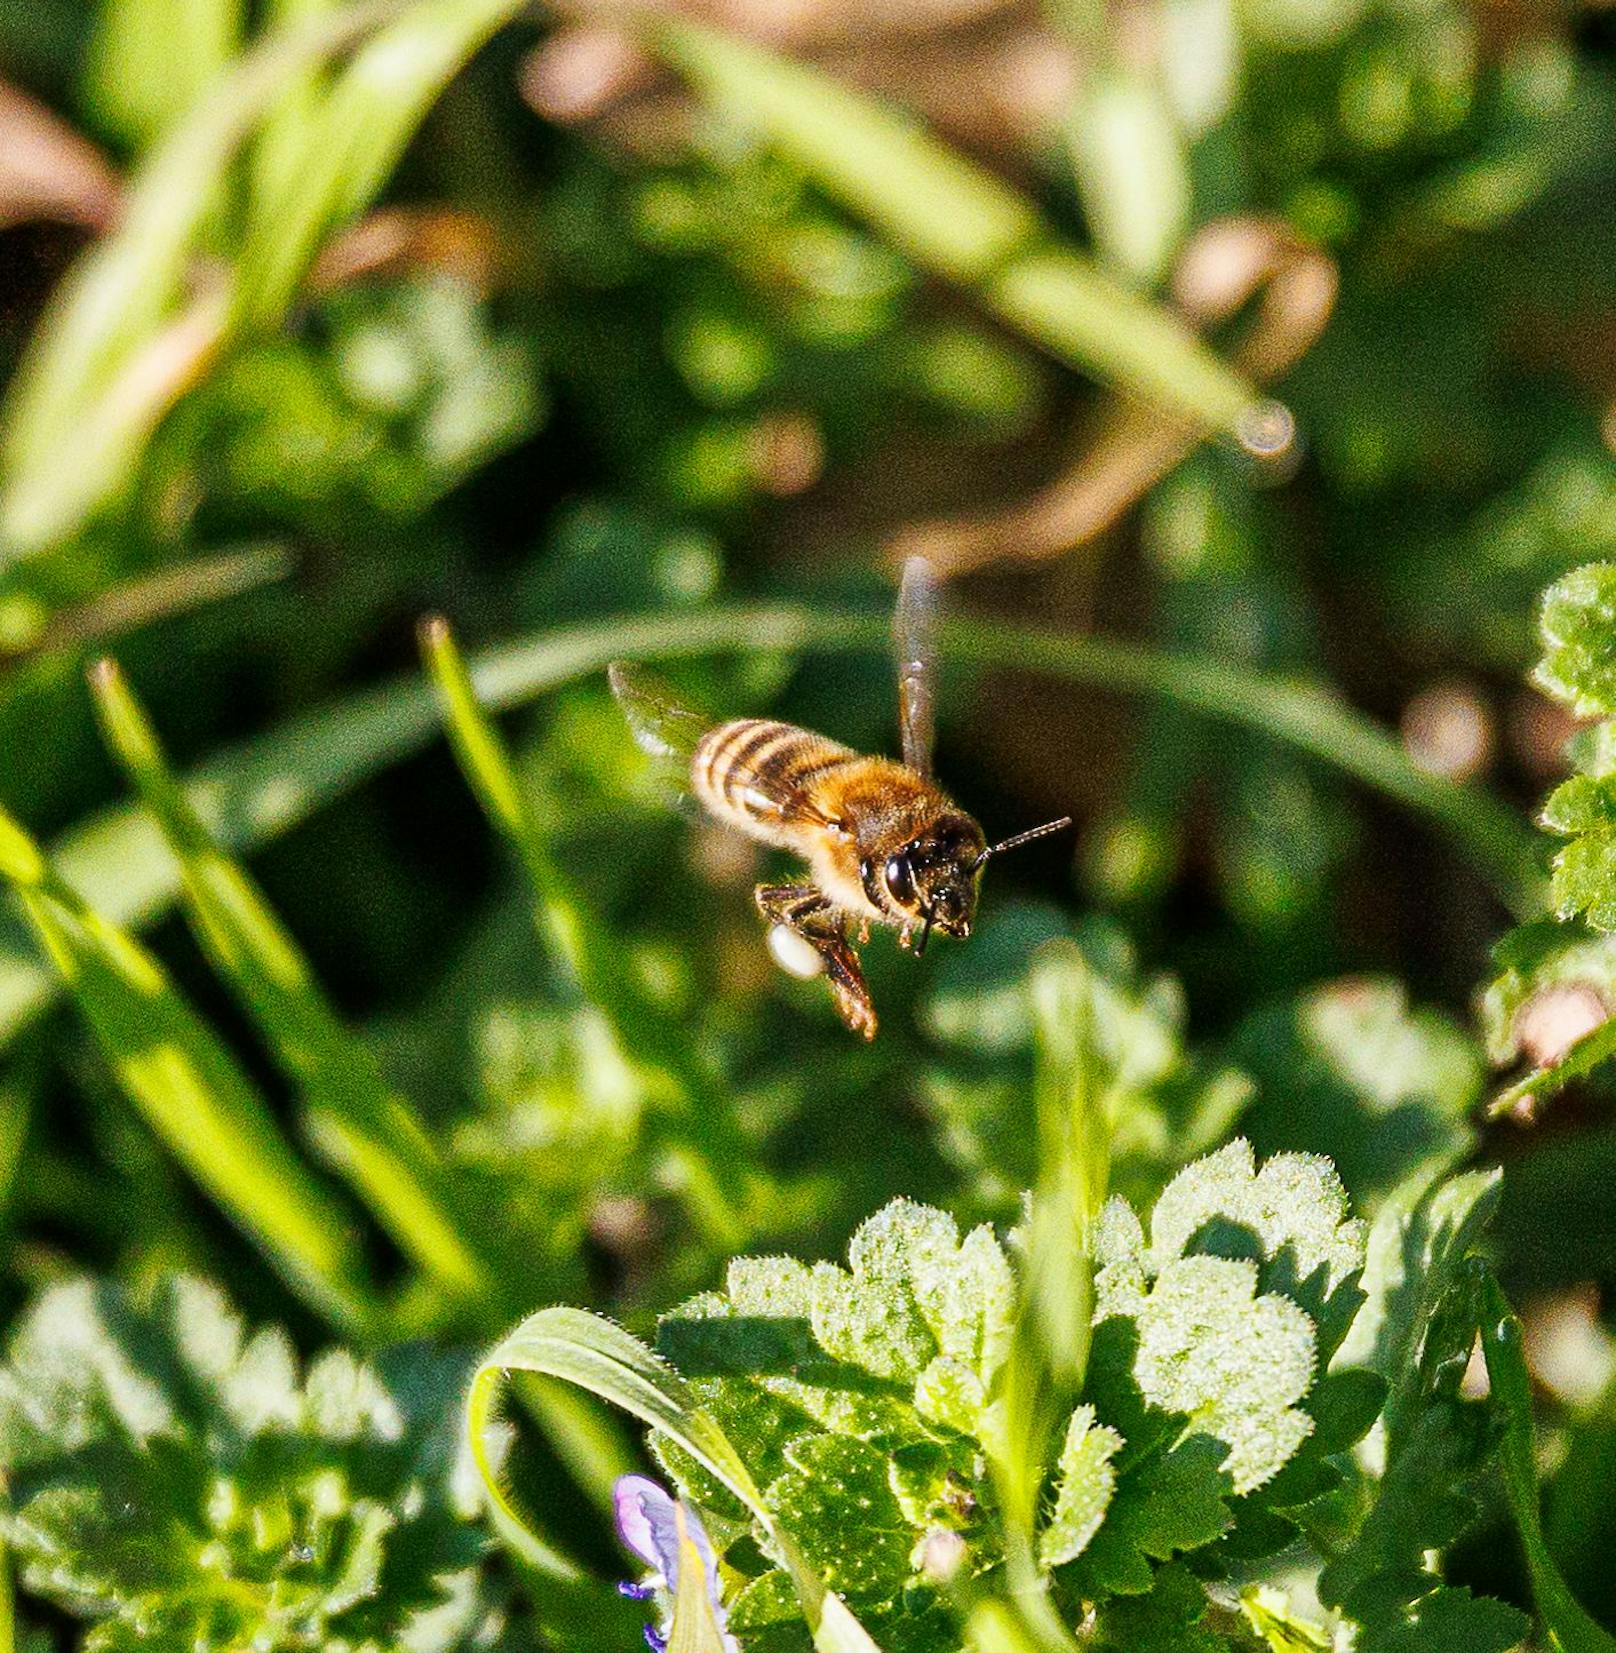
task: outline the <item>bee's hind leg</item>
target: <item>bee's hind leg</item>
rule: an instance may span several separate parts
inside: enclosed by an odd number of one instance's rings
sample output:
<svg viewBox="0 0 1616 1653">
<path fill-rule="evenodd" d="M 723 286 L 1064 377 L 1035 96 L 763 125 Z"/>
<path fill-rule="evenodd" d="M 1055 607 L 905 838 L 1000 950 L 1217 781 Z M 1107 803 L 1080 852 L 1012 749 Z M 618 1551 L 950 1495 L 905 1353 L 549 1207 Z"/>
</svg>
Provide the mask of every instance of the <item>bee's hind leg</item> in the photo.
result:
<svg viewBox="0 0 1616 1653">
<path fill-rule="evenodd" d="M 768 924 L 781 926 L 807 942 L 821 958 L 837 1011 L 849 1029 L 868 1040 L 875 1038 L 877 1020 L 857 955 L 846 934 L 845 920 L 827 897 L 812 885 L 759 885 L 755 891 L 756 904 Z"/>
</svg>

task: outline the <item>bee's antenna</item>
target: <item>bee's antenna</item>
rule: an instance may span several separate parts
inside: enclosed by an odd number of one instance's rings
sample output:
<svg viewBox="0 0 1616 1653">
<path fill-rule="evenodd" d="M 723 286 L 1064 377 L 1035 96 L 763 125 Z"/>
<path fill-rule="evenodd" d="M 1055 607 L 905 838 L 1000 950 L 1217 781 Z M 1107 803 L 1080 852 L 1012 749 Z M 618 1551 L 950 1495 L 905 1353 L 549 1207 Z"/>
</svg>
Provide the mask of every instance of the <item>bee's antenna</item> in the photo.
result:
<svg viewBox="0 0 1616 1653">
<path fill-rule="evenodd" d="M 933 925 L 933 917 L 929 909 L 928 909 L 919 938 L 914 947 L 914 953 L 917 958 L 923 956 Z"/>
<path fill-rule="evenodd" d="M 1074 824 L 1071 816 L 1062 818 L 1023 832 L 986 848 L 978 857 L 972 867 L 973 872 L 991 858 L 1035 840 L 1065 829 Z"/>
</svg>

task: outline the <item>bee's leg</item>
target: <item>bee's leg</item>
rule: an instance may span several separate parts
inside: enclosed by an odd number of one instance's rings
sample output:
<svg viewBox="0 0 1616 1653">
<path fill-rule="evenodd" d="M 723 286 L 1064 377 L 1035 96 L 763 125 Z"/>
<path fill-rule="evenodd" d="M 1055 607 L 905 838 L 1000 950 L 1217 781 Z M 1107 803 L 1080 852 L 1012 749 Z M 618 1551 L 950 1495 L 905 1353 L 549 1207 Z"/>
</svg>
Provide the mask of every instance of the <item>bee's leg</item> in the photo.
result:
<svg viewBox="0 0 1616 1653">
<path fill-rule="evenodd" d="M 812 885 L 758 886 L 754 894 L 759 909 L 767 923 L 782 926 L 806 940 L 822 959 L 837 1011 L 850 1030 L 872 1040 L 876 1034 L 877 1021 L 857 955 L 848 940 L 843 918 L 828 898 Z"/>
</svg>

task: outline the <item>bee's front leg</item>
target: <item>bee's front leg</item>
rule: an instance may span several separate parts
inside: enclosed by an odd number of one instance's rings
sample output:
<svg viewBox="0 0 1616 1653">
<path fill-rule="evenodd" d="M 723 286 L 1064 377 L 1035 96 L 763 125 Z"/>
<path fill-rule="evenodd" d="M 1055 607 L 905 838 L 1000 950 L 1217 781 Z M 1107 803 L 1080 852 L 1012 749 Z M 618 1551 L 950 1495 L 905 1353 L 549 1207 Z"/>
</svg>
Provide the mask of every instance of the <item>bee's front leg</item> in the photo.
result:
<svg viewBox="0 0 1616 1653">
<path fill-rule="evenodd" d="M 779 925 L 808 942 L 822 960 L 837 1011 L 848 1028 L 868 1040 L 875 1038 L 877 1020 L 857 955 L 847 937 L 844 919 L 829 899 L 813 885 L 758 886 L 754 894 L 760 912 L 771 925 Z"/>
</svg>

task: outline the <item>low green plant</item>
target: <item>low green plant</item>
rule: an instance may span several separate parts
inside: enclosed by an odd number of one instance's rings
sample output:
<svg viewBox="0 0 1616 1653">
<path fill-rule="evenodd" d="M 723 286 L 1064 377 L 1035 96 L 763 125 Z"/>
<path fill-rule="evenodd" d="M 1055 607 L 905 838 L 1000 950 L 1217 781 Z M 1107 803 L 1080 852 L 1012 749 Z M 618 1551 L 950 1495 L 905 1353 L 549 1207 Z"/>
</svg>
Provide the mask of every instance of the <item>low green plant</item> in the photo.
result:
<svg viewBox="0 0 1616 1653">
<path fill-rule="evenodd" d="M 1518 1379 L 1493 1402 L 1465 1397 L 1459 1384 L 1478 1335 L 1500 1336 L 1506 1310 L 1477 1253 L 1498 1179 L 1470 1172 L 1387 1209 L 1367 1235 L 1327 1160 L 1289 1153 L 1259 1164 L 1238 1140 L 1174 1176 L 1145 1221 L 1122 1199 L 1106 1203 L 1094 1228 L 1092 1337 L 1075 1398 L 1039 1463 L 1019 1465 L 1008 1399 L 1019 1320 L 1030 1298 L 1027 1223 L 1003 1240 L 985 1225 L 963 1235 L 945 1212 L 900 1199 L 860 1226 L 843 1266 L 766 1256 L 732 1262 L 722 1291 L 702 1294 L 661 1318 L 654 1353 L 608 1322 L 573 1309 L 541 1310 L 490 1353 L 471 1388 L 470 1433 L 518 1551 L 527 1537 L 494 1469 L 487 1433 L 500 1380 L 523 1371 L 563 1378 L 615 1402 L 651 1425 L 650 1448 L 720 1556 L 713 1596 L 725 1633 L 747 1648 L 805 1648 L 814 1620 L 804 1572 L 851 1607 L 867 1638 L 884 1649 L 951 1649 L 996 1623 L 1028 1644 L 1151 1650 L 1308 1646 L 1307 1601 L 1334 1606 L 1364 1649 L 1507 1650 L 1529 1629 L 1518 1608 L 1443 1583 L 1441 1558 L 1477 1517 L 1468 1491 L 1494 1472 L 1502 1449 L 1522 1523 L 1535 1522 L 1536 1494 Z M 1030 1473 L 1039 1488 L 1035 1577 L 1017 1579 L 1005 1477 Z M 1557 1635 L 1573 1613 L 1588 1646 L 1609 1647 L 1560 1591 L 1538 1593 Z M 865 1646 L 821 1624 L 812 1637 L 820 1646 Z M 1290 1582 L 1278 1597 L 1268 1571 Z M 676 1593 L 670 1635 L 681 1635 Z"/>
</svg>

